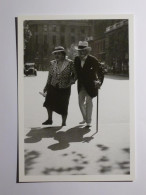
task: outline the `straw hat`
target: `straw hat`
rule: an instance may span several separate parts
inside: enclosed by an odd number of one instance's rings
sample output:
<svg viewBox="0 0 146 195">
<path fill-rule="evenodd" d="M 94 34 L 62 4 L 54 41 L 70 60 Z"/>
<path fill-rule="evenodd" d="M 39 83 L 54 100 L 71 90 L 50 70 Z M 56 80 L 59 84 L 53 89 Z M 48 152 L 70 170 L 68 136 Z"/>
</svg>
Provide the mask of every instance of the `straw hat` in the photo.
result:
<svg viewBox="0 0 146 195">
<path fill-rule="evenodd" d="M 61 51 L 65 52 L 65 51 L 64 47 L 60 46 L 56 46 L 58 47 L 55 47 L 54 52 L 53 50 L 52 54 L 59 52 L 63 52 Z"/>
<path fill-rule="evenodd" d="M 91 49 L 92 48 L 88 46 L 88 42 L 86 41 L 79 41 L 78 46 L 74 48 L 77 50 Z"/>
</svg>

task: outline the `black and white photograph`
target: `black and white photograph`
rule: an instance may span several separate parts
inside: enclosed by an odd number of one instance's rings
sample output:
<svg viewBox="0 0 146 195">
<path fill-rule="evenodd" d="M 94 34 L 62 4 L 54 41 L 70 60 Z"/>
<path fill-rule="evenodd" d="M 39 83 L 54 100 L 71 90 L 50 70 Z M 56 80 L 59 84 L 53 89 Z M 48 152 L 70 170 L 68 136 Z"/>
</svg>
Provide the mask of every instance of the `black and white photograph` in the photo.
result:
<svg viewBox="0 0 146 195">
<path fill-rule="evenodd" d="M 18 161 L 19 174 L 18 176 L 19 182 L 65 181 L 134 181 L 134 175 L 135 163 L 134 156 L 135 151 L 134 144 L 134 75 L 133 71 L 134 67 L 133 50 L 133 17 L 130 15 L 113 15 L 92 16 L 22 16 L 18 17 L 17 27 L 18 37 L 17 41 L 18 51 L 18 121 L 19 125 L 18 130 L 18 148 L 19 152 Z"/>
</svg>

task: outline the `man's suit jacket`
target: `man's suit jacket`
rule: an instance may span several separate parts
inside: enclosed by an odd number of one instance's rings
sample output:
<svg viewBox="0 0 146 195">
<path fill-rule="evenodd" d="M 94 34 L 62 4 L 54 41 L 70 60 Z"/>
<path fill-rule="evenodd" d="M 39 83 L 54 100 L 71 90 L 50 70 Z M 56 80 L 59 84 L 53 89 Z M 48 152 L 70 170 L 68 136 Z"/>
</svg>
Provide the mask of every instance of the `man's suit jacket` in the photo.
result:
<svg viewBox="0 0 146 195">
<path fill-rule="evenodd" d="M 95 57 L 91 55 L 88 55 L 85 61 L 83 68 L 81 66 L 81 60 L 78 55 L 77 57 L 76 57 L 74 62 L 77 73 L 78 83 L 78 92 L 80 92 L 81 88 L 81 86 L 85 86 L 84 87 L 89 95 L 92 97 L 98 96 L 97 95 L 99 86 L 97 86 L 94 82 L 99 80 L 101 82 L 100 86 L 102 85 L 104 77 L 104 71 L 101 65 Z"/>
</svg>

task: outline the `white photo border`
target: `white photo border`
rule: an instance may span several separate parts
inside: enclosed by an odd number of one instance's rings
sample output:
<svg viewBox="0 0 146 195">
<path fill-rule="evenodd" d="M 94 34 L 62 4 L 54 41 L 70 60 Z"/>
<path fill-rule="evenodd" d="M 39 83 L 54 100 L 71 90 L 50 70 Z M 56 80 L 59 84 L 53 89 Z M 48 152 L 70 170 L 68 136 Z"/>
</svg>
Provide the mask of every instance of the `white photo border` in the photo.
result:
<svg viewBox="0 0 146 195">
<path fill-rule="evenodd" d="M 19 149 L 18 147 L 19 155 L 19 182 L 35 182 L 58 181 L 133 181 L 135 177 L 135 103 L 134 96 L 135 98 L 134 83 L 134 16 L 132 15 L 121 14 L 119 15 L 64 15 L 50 15 L 44 16 L 40 15 L 36 16 L 19 16 L 18 19 L 18 133 L 18 137 L 19 143 L 18 142 Z M 24 107 L 23 74 L 23 51 L 24 46 L 23 41 L 24 36 L 23 29 L 23 22 L 26 20 L 68 20 L 71 19 L 75 20 L 84 19 L 128 19 L 129 21 L 129 73 L 130 105 L 130 161 L 130 175 L 74 175 L 63 175 L 51 176 L 53 175 L 47 176 L 29 176 L 25 175 L 24 170 Z"/>
</svg>

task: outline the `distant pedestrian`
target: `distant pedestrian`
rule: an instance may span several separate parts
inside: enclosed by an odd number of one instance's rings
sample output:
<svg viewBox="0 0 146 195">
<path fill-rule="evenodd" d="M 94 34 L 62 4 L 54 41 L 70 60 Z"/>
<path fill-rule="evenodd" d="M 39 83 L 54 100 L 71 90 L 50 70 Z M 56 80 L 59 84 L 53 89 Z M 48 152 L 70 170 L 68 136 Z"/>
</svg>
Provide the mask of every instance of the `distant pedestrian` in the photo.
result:
<svg viewBox="0 0 146 195">
<path fill-rule="evenodd" d="M 66 58 L 66 54 L 65 49 L 61 46 L 57 46 L 59 47 L 55 47 L 54 51 L 52 52 L 56 60 L 52 60 L 50 63 L 48 79 L 45 87 L 43 91 L 44 93 L 47 92 L 46 98 L 44 103 L 44 107 L 46 107 L 48 114 L 48 119 L 43 123 L 41 124 L 45 125 L 50 125 L 53 123 L 52 116 L 53 111 L 61 115 L 62 117 L 62 126 L 65 126 L 68 113 L 68 108 L 71 91 L 71 85 L 75 83 L 76 77 L 76 73 L 73 62 L 70 59 Z"/>
<path fill-rule="evenodd" d="M 74 62 L 77 73 L 78 84 L 79 104 L 80 109 L 84 120 L 79 123 L 82 124 L 86 123 L 87 127 L 89 127 L 91 126 L 92 114 L 93 104 L 92 99 L 97 96 L 98 92 L 98 90 L 101 86 L 103 82 L 104 76 L 104 71 L 102 67 L 98 61 L 94 56 L 90 55 L 91 47 L 88 46 L 88 42 L 84 41 L 79 41 L 78 47 L 76 48 L 78 51 L 78 55 L 75 59 Z"/>
</svg>

